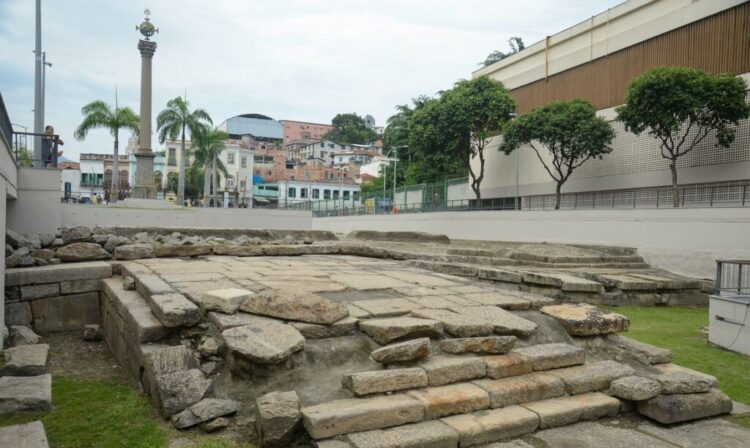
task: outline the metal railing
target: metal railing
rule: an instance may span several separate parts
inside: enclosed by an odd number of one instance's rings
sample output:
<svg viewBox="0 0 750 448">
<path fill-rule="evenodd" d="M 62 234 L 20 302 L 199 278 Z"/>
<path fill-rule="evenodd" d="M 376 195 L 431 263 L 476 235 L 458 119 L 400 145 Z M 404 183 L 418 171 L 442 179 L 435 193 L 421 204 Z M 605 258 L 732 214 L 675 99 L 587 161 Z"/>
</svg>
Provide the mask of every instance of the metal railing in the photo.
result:
<svg viewBox="0 0 750 448">
<path fill-rule="evenodd" d="M 12 131 L 12 136 L 11 151 L 16 162 L 23 167 L 39 166 L 56 168 L 58 165 L 58 157 L 59 147 L 58 142 L 59 138 L 59 134 L 51 134 L 27 132 L 23 131 Z M 33 142 L 37 136 L 50 141 L 50 156 L 47 160 L 39 159 L 34 159 L 34 152 L 33 148 L 29 148 L 29 141 Z M 44 145 L 44 141 L 41 143 Z"/>
<path fill-rule="evenodd" d="M 715 286 L 715 294 L 719 296 L 726 296 L 750 299 L 750 260 L 717 260 L 717 264 Z"/>
<path fill-rule="evenodd" d="M 13 130 L 11 122 L 5 105 L 1 93 L 0 95 L 0 138 L 4 139 L 6 145 L 10 149 L 12 138 Z"/>
</svg>

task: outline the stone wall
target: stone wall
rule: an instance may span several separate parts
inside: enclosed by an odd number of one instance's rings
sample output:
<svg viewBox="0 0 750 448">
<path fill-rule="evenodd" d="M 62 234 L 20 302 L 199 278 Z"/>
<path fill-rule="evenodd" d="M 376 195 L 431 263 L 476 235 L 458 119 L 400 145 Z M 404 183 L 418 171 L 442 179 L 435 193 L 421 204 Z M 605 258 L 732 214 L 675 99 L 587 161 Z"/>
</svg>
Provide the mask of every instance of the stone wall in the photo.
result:
<svg viewBox="0 0 750 448">
<path fill-rule="evenodd" d="M 101 280 L 112 276 L 112 266 L 106 262 L 87 262 L 24 268 L 7 269 L 5 273 L 5 325 L 30 325 L 38 332 L 46 332 L 76 330 L 82 329 L 86 324 L 100 324 L 100 302 Z"/>
</svg>

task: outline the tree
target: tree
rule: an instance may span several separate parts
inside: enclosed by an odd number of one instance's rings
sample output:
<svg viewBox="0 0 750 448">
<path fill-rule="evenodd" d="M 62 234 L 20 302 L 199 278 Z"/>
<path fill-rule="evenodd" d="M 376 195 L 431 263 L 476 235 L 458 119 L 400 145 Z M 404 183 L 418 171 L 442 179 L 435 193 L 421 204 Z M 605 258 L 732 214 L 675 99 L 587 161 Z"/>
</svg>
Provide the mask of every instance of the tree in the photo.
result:
<svg viewBox="0 0 750 448">
<path fill-rule="evenodd" d="M 471 80 L 461 80 L 450 90 L 442 92 L 439 98 L 428 100 L 423 107 L 415 111 L 410 128 L 410 143 L 423 152 L 429 152 L 432 160 L 444 165 L 460 161 L 464 169 L 469 171 L 471 186 L 477 200 L 481 199 L 480 185 L 483 179 L 485 162 L 484 151 L 493 137 L 500 133 L 505 123 L 509 121 L 515 109 L 515 102 L 501 83 L 486 77 L 481 77 Z M 473 159 L 478 159 L 478 166 L 475 173 L 471 166 Z M 422 165 L 426 170 L 430 167 Z"/>
<path fill-rule="evenodd" d="M 195 159 L 194 167 L 203 167 L 204 171 L 203 176 L 204 180 L 203 189 L 203 202 L 204 206 L 208 206 L 210 202 L 209 198 L 212 187 L 211 182 L 213 169 L 217 169 L 227 175 L 227 170 L 219 158 L 220 153 L 226 148 L 225 141 L 229 138 L 225 132 L 207 127 L 203 127 L 200 131 L 192 135 L 191 149 Z M 213 184 L 213 191 L 216 192 L 217 186 Z"/>
<path fill-rule="evenodd" d="M 576 99 L 569 101 L 559 101 L 550 103 L 521 116 L 507 124 L 503 133 L 504 140 L 499 149 L 507 155 L 516 150 L 522 145 L 527 144 L 532 148 L 545 169 L 556 183 L 556 199 L 555 210 L 560 208 L 562 187 L 576 169 L 591 158 L 600 158 L 611 151 L 610 143 L 614 137 L 614 131 L 611 126 L 605 119 L 596 116 L 596 112 L 593 106 L 585 100 Z M 541 153 L 543 147 L 553 159 L 547 162 Z"/>
<path fill-rule="evenodd" d="M 485 67 L 490 65 L 516 53 L 524 49 L 525 47 L 523 40 L 519 37 L 511 37 L 508 41 L 511 51 L 505 53 L 499 50 L 495 50 L 488 55 L 485 61 L 478 63 Z"/>
<path fill-rule="evenodd" d="M 326 133 L 323 138 L 343 144 L 369 144 L 377 139 L 377 133 L 368 127 L 364 119 L 355 113 L 346 113 L 342 114 L 337 114 L 332 120 L 332 124 L 333 128 Z"/>
<path fill-rule="evenodd" d="M 184 192 L 187 197 L 196 197 L 200 196 L 204 180 L 203 170 L 199 167 L 193 165 L 185 170 L 185 177 Z M 177 194 L 179 186 L 179 173 L 175 172 L 170 172 L 167 177 L 167 189 Z"/>
<path fill-rule="evenodd" d="M 19 167 L 32 167 L 32 162 L 33 156 L 31 152 L 25 146 L 21 146 L 17 153 L 17 162 Z"/>
<path fill-rule="evenodd" d="M 681 67 L 664 67 L 654 69 L 634 79 L 629 85 L 624 105 L 617 108 L 618 119 L 624 123 L 625 129 L 639 135 L 644 131 L 660 141 L 661 156 L 668 160 L 672 177 L 673 205 L 679 207 L 677 160 L 690 152 L 711 133 L 715 132 L 717 145 L 727 149 L 735 138 L 736 126 L 740 120 L 749 118 L 750 108 L 746 101 L 747 85 L 742 78 L 729 74 L 711 75 L 699 70 Z"/>
<path fill-rule="evenodd" d="M 167 138 L 174 140 L 181 136 L 181 144 L 180 160 L 178 170 L 177 205 L 184 206 L 185 188 L 185 165 L 188 155 L 185 150 L 186 130 L 190 130 L 191 138 L 200 131 L 201 126 L 212 124 L 212 120 L 206 111 L 202 109 L 197 109 L 191 112 L 189 109 L 189 102 L 185 101 L 182 97 L 177 97 L 168 101 L 167 108 L 161 111 L 157 117 L 157 127 L 159 134 L 159 142 L 163 144 Z"/>
<path fill-rule="evenodd" d="M 119 176 L 119 133 L 120 129 L 130 130 L 134 135 L 138 135 L 139 131 L 139 118 L 130 107 L 126 107 L 120 108 L 116 106 L 114 110 L 104 101 L 98 100 L 85 105 L 82 109 L 82 113 L 84 117 L 83 121 L 74 132 L 74 137 L 79 141 L 85 139 L 89 131 L 99 128 L 107 129 L 114 138 L 114 148 L 113 171 L 110 195 L 110 202 L 115 203 L 118 198 Z"/>
</svg>

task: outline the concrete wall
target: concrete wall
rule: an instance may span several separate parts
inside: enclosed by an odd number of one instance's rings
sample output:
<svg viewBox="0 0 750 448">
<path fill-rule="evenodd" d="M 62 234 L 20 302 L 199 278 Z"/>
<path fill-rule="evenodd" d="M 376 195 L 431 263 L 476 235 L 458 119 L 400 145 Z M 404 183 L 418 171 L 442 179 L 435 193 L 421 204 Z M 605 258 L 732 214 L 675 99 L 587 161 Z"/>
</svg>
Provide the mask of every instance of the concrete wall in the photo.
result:
<svg viewBox="0 0 750 448">
<path fill-rule="evenodd" d="M 704 278 L 714 278 L 716 258 L 739 258 L 750 259 L 750 208 L 738 209 L 720 209 L 598 210 L 451 212 L 439 213 L 320 218 L 313 220 L 313 229 L 345 233 L 355 230 L 412 231 L 445 234 L 454 239 L 544 242 L 635 247 L 651 265 L 686 275 Z"/>
<path fill-rule="evenodd" d="M 7 215 L 7 205 L 8 201 L 13 201 L 17 196 L 18 168 L 10 150 L 10 145 L 4 138 L 2 133 L 0 133 L 0 247 L 5 248 L 5 239 Z M 5 257 L 3 256 L 0 262 L 0 291 L 4 291 L 5 279 Z M 5 322 L 4 311 L 4 295 L 0 300 L 0 324 Z M 3 337 L 2 326 L 0 325 L 0 347 L 3 347 Z"/>
<path fill-rule="evenodd" d="M 8 204 L 7 215 L 7 223 L 8 227 L 23 234 L 40 233 L 55 233 L 62 223 L 60 212 L 60 194 L 61 171 L 55 169 L 18 168 L 18 192 L 17 199 Z"/>
<path fill-rule="evenodd" d="M 128 226 L 181 228 L 218 228 L 308 230 L 312 228 L 312 218 L 310 211 L 294 210 L 238 209 L 233 208 L 227 209 L 205 208 L 163 209 L 134 208 L 72 204 L 61 204 L 61 225 L 66 226 L 82 225 L 91 226 Z"/>
</svg>

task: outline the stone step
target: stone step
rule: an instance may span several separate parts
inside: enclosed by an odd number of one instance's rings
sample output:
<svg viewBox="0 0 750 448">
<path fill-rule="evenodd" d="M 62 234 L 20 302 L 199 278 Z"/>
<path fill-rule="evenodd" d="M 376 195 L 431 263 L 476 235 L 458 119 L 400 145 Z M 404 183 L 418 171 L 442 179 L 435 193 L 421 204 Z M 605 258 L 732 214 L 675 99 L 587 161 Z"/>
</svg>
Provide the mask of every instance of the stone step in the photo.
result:
<svg viewBox="0 0 750 448">
<path fill-rule="evenodd" d="M 453 336 L 460 337 L 485 336 L 493 333 L 494 327 L 489 323 L 482 319 L 464 315 L 445 309 L 421 309 L 412 311 L 412 316 L 419 318 L 430 319 L 440 322 L 443 326 L 445 331 Z"/>
<path fill-rule="evenodd" d="M 362 396 L 380 393 L 393 392 L 424 387 L 428 386 L 428 378 L 426 372 L 420 368 L 406 368 L 400 369 L 380 370 L 345 374 L 342 379 L 342 387 L 357 396 Z"/>
<path fill-rule="evenodd" d="M 585 353 L 584 349 L 565 343 L 551 343 L 547 344 L 540 344 L 514 349 L 511 353 L 519 353 L 531 359 L 534 371 L 538 371 L 555 369 L 583 364 L 585 361 Z"/>
<path fill-rule="evenodd" d="M 606 360 L 582 365 L 549 371 L 550 374 L 559 378 L 565 383 L 565 391 L 572 395 L 598 391 L 606 391 L 610 386 L 611 382 L 623 377 L 633 375 L 635 372 L 633 368 L 627 365 L 611 360 Z"/>
<path fill-rule="evenodd" d="M 520 317 L 497 306 L 466 306 L 464 307 L 454 307 L 452 310 L 462 315 L 485 322 L 492 325 L 495 333 L 503 335 L 513 335 L 521 337 L 527 337 L 531 335 L 536 331 L 537 325 L 529 320 Z"/>
<path fill-rule="evenodd" d="M 46 412 L 51 410 L 52 404 L 51 377 L 48 373 L 44 375 L 24 377 L 4 376 L 0 377 L 0 414 L 22 412 Z"/>
<path fill-rule="evenodd" d="M 527 271 L 523 273 L 523 281 L 528 283 L 558 288 L 564 291 L 577 292 L 581 292 L 600 293 L 604 292 L 604 288 L 600 283 L 593 281 L 584 279 L 570 274 L 558 273 L 536 272 Z"/>
<path fill-rule="evenodd" d="M 470 383 L 460 383 L 457 384 L 419 389 L 407 392 L 406 394 L 420 401 L 424 407 L 424 420 L 431 420 L 446 416 L 458 414 L 463 414 L 489 408 L 490 406 L 490 399 L 488 393 L 480 387 Z"/>
<path fill-rule="evenodd" d="M 360 322 L 359 326 L 360 330 L 372 337 L 379 344 L 384 345 L 398 340 L 411 339 L 425 337 L 437 338 L 441 336 L 443 332 L 443 324 L 434 320 L 409 317 L 395 317 L 393 318 L 370 319 Z"/>
<path fill-rule="evenodd" d="M 619 314 L 610 312 L 604 309 L 591 305 L 583 303 L 576 304 L 565 304 L 546 306 L 541 309 L 542 313 L 550 316 L 557 320 L 571 336 L 592 336 L 609 334 L 628 330 L 630 322 L 626 316 Z"/>
<path fill-rule="evenodd" d="M 482 357 L 459 356 L 435 356 L 418 365 L 427 372 L 428 382 L 429 386 L 438 386 L 476 379 L 486 376 L 486 363 Z"/>
<path fill-rule="evenodd" d="M 149 306 L 140 294 L 135 291 L 128 291 L 123 288 L 121 276 L 102 280 L 103 288 L 103 293 L 102 297 L 104 304 L 112 314 L 119 318 L 123 322 L 117 322 L 118 326 L 122 325 L 119 331 L 134 335 L 137 342 L 157 342 L 170 334 L 170 329 L 164 326 L 153 314 Z"/>
<path fill-rule="evenodd" d="M 37 376 L 47 373 L 47 368 L 49 349 L 49 344 L 36 344 L 32 345 L 21 345 L 4 350 L 3 352 L 5 363 L 0 370 L 0 376 Z"/>
<path fill-rule="evenodd" d="M 348 435 L 351 445 L 341 441 L 341 445 L 331 445 L 331 448 L 343 448 L 352 446 L 356 448 L 454 448 L 458 447 L 459 435 L 455 430 L 443 422 L 437 421 L 430 421 L 421 423 L 409 424 L 390 429 L 367 431 Z M 327 447 L 327 445 L 318 444 L 319 447 Z"/>
<path fill-rule="evenodd" d="M 663 424 L 670 424 L 728 413 L 732 411 L 732 401 L 728 396 L 716 388 L 705 393 L 660 395 L 651 399 L 637 403 L 638 412 Z"/>
<path fill-rule="evenodd" d="M 523 407 L 533 412 L 539 417 L 539 429 L 566 425 L 585 420 L 594 420 L 605 417 L 615 417 L 620 411 L 620 400 L 601 393 L 587 393 L 585 394 L 551 399 L 524 404 Z"/>
<path fill-rule="evenodd" d="M 185 326 L 192 326 L 196 324 L 200 321 L 201 315 L 200 308 L 183 295 L 175 290 L 167 283 L 155 274 L 144 274 L 135 276 L 136 290 L 145 298 L 152 312 L 163 325 L 170 328 Z"/>
<path fill-rule="evenodd" d="M 468 414 L 457 415 L 444 418 L 440 420 L 455 430 L 459 436 L 459 447 L 466 447 L 479 445 L 521 436 L 535 431 L 539 425 L 539 418 L 535 413 L 521 406 L 510 406 L 505 408 L 480 411 Z"/>
<path fill-rule="evenodd" d="M 0 427 L 0 447 L 16 448 L 48 448 L 48 444 L 46 434 L 42 422 L 38 421 L 34 421 L 29 423 Z"/>
<path fill-rule="evenodd" d="M 565 383 L 557 377 L 548 373 L 537 373 L 523 375 L 499 379 L 487 379 L 474 381 L 473 383 L 483 389 L 489 394 L 491 408 L 498 408 L 535 401 L 543 400 L 561 396 L 565 394 Z"/>
</svg>

